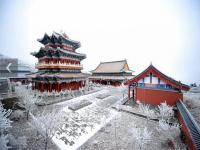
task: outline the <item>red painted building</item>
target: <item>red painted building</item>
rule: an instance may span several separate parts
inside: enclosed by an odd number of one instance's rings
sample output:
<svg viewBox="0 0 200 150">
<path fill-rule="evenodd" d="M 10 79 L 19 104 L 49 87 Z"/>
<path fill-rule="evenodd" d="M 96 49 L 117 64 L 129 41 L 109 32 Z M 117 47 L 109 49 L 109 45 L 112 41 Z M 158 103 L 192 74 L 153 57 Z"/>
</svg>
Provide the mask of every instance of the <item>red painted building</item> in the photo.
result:
<svg viewBox="0 0 200 150">
<path fill-rule="evenodd" d="M 182 100 L 183 98 L 182 90 L 187 91 L 189 90 L 189 86 L 186 85 L 167 76 L 161 72 L 152 65 L 150 65 L 150 66 L 138 75 L 136 76 L 132 79 L 126 82 L 125 84 L 127 84 L 129 88 L 128 92 L 129 98 L 133 97 L 133 99 L 138 100 L 143 103 L 149 104 L 158 105 L 161 103 L 166 101 L 168 105 L 170 105 L 174 106 L 178 100 Z"/>
<path fill-rule="evenodd" d="M 38 72 L 29 75 L 29 76 L 32 80 L 33 89 L 36 89 L 42 92 L 45 91 L 50 91 L 50 92 L 54 90 L 56 91 L 67 90 L 76 90 L 84 86 L 85 86 L 86 79 L 86 75 L 80 72 L 84 68 L 81 64 L 81 60 L 85 59 L 86 55 L 85 54 L 77 53 L 75 50 L 81 46 L 80 42 L 69 39 L 69 37 L 64 33 L 59 34 L 55 32 L 50 36 L 46 34 L 42 37 L 44 38 L 37 40 L 45 46 L 41 47 L 39 51 L 31 54 L 37 58 L 38 58 L 38 64 L 36 64 L 36 68 L 38 69 Z"/>
</svg>

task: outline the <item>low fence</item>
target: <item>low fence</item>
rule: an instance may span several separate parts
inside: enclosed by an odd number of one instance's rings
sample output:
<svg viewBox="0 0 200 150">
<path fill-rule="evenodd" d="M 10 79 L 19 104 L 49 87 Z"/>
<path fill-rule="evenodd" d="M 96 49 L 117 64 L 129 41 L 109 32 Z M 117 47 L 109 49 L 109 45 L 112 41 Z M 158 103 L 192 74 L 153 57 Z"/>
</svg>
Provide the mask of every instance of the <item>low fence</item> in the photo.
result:
<svg viewBox="0 0 200 150">
<path fill-rule="evenodd" d="M 190 150 L 200 150 L 200 128 L 199 126 L 192 115 L 183 103 L 182 101 L 178 101 L 176 105 L 177 105 L 178 111 L 178 117 L 180 122 L 182 126 L 182 131 L 184 135 L 186 141 Z"/>
</svg>

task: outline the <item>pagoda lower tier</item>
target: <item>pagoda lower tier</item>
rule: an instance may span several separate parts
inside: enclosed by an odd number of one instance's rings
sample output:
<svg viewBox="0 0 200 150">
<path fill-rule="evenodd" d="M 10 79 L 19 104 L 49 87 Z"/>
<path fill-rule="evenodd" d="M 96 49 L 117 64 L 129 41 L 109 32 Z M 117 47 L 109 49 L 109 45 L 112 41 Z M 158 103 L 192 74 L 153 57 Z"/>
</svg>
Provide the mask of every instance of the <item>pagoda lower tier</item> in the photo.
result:
<svg viewBox="0 0 200 150">
<path fill-rule="evenodd" d="M 37 90 L 38 90 L 41 92 L 47 91 L 50 92 L 54 91 L 58 91 L 58 92 L 62 90 L 77 90 L 85 86 L 86 82 L 86 76 L 82 73 L 70 73 L 66 74 L 62 73 L 46 73 L 40 74 L 36 73 L 28 76 L 32 78 L 32 89 Z"/>
</svg>

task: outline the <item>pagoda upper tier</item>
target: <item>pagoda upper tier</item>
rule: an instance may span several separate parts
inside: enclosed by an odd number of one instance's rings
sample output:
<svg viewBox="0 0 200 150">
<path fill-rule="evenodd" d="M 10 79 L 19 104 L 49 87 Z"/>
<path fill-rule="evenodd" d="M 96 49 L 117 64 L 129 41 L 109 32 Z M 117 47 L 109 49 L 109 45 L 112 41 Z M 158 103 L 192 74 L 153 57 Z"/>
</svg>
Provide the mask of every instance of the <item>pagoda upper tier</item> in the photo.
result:
<svg viewBox="0 0 200 150">
<path fill-rule="evenodd" d="M 47 47 L 41 47 L 39 51 L 37 52 L 30 53 L 34 56 L 38 58 L 46 57 L 50 58 L 59 57 L 59 58 L 64 57 L 74 58 L 75 59 L 82 60 L 86 58 L 86 55 L 84 54 L 78 53 L 74 51 L 70 51 L 59 47 L 54 48 L 50 46 L 45 46 Z"/>
<path fill-rule="evenodd" d="M 56 32 L 52 32 L 54 33 L 50 36 L 49 35 L 45 33 L 44 37 L 42 39 L 38 39 L 39 42 L 45 45 L 55 45 L 53 46 L 58 45 L 63 46 L 64 49 L 72 50 L 73 51 L 81 46 L 80 42 L 69 39 L 69 37 L 64 33 L 61 34 Z"/>
</svg>

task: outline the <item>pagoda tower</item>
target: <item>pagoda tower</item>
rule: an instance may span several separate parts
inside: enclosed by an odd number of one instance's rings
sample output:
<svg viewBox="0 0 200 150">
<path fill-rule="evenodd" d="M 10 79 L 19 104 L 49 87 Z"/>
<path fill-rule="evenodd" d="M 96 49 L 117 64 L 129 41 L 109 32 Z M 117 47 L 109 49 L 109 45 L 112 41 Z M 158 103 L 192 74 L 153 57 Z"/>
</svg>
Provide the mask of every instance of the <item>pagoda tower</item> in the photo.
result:
<svg viewBox="0 0 200 150">
<path fill-rule="evenodd" d="M 41 47 L 39 51 L 31 53 L 31 54 L 37 58 L 38 58 L 38 64 L 37 62 L 36 67 L 39 71 L 29 76 L 32 78 L 32 83 L 33 89 L 36 89 L 42 92 L 47 91 L 52 92 L 50 91 L 56 90 L 54 91 L 69 90 L 76 90 L 84 86 L 85 86 L 86 80 L 86 75 L 85 75 L 80 71 L 84 68 L 81 64 L 81 60 L 85 59 L 86 55 L 85 54 L 77 53 L 75 50 L 81 46 L 80 42 L 69 39 L 69 37 L 64 33 L 60 33 L 52 32 L 54 33 L 50 36 L 46 33 L 42 39 L 38 39 L 39 42 L 45 46 Z"/>
</svg>

